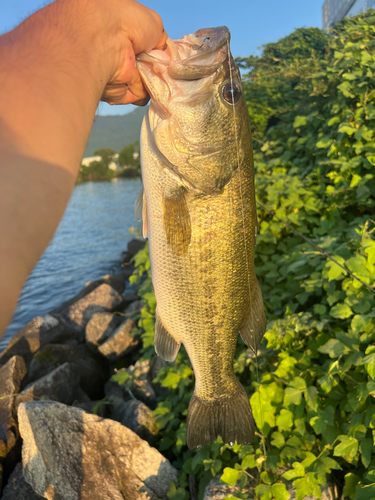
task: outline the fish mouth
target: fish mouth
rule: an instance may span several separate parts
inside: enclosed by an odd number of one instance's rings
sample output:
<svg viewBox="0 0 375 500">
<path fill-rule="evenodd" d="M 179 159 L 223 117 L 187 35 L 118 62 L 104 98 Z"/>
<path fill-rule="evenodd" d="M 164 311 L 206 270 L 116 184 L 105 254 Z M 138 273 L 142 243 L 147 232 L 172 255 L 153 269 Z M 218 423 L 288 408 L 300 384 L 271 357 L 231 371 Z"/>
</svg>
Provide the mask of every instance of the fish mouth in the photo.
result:
<svg viewBox="0 0 375 500">
<path fill-rule="evenodd" d="M 192 34 L 184 36 L 181 40 L 177 40 L 173 41 L 168 39 L 166 52 L 155 50 L 148 53 L 141 53 L 136 58 L 139 68 L 143 63 L 162 66 L 167 70 L 169 77 L 175 80 L 197 80 L 208 76 L 215 73 L 229 55 L 230 30 L 226 27 L 222 26 L 215 28 L 207 28 L 201 29 Z"/>
</svg>

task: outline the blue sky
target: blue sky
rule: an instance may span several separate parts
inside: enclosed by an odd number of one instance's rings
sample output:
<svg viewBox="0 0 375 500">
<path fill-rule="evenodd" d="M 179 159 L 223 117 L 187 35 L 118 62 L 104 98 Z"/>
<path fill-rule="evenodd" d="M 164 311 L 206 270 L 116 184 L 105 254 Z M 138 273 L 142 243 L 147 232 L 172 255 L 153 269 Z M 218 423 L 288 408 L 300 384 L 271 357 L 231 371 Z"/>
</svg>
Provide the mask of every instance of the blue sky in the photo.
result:
<svg viewBox="0 0 375 500">
<path fill-rule="evenodd" d="M 170 0 L 146 0 L 141 2 L 155 10 L 161 15 L 166 29 L 171 38 L 180 38 L 185 34 L 191 33 L 200 28 L 227 25 L 232 34 L 231 49 L 234 56 L 245 56 L 255 53 L 262 44 L 274 41 L 291 33 L 295 28 L 312 26 L 321 28 L 322 24 L 321 11 L 324 0 L 186 0 L 182 1 Z M 50 2 L 42 2 L 38 0 L 12 0 L 8 2 L 3 1 L 0 10 L 0 34 L 12 29 L 31 13 Z M 124 114 L 135 108 L 131 106 L 111 106 L 101 103 L 97 112 L 102 115 L 115 114 Z"/>
</svg>

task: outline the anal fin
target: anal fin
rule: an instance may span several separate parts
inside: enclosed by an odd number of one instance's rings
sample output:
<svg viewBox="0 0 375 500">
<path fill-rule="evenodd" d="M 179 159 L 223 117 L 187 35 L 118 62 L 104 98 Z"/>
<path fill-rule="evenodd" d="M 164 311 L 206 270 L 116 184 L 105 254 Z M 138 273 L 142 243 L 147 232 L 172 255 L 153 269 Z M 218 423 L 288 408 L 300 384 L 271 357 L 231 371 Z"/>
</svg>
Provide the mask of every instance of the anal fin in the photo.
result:
<svg viewBox="0 0 375 500">
<path fill-rule="evenodd" d="M 163 215 L 164 229 L 168 245 L 171 247 L 172 252 L 180 254 L 186 253 L 191 239 L 191 225 L 190 216 L 184 193 L 184 189 L 180 188 L 171 196 L 167 196 L 163 197 Z"/>
<path fill-rule="evenodd" d="M 154 341 L 155 353 L 162 358 L 167 361 L 173 361 L 175 360 L 181 344 L 176 341 L 169 333 L 165 328 L 160 320 L 160 319 L 156 311 L 155 318 L 156 318 L 155 327 L 155 332 Z"/>
<path fill-rule="evenodd" d="M 245 318 L 241 326 L 240 331 L 241 337 L 245 344 L 256 354 L 260 343 L 266 330 L 267 322 L 264 310 L 264 307 L 261 290 L 257 278 L 251 284 L 250 310 L 248 314 Z"/>
</svg>

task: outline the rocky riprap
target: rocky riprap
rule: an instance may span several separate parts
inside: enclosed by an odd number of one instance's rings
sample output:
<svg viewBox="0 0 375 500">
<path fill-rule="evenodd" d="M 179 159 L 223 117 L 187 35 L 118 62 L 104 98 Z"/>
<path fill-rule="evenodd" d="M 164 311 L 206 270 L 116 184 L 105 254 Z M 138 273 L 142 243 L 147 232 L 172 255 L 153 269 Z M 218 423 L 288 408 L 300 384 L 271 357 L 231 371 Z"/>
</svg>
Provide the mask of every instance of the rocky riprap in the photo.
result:
<svg viewBox="0 0 375 500">
<path fill-rule="evenodd" d="M 36 499 L 61 500 L 125 500 L 142 500 L 165 499 L 170 482 L 177 479 L 177 472 L 167 459 L 152 447 L 159 439 L 156 422 L 152 415 L 159 388 L 152 383 L 156 370 L 147 362 L 138 363 L 141 344 L 133 318 L 144 305 L 133 289 L 126 289 L 127 278 L 132 274 L 130 259 L 145 243 L 133 239 L 123 257 L 126 264 L 124 272 L 87 283 L 80 293 L 48 314 L 36 318 L 13 336 L 5 350 L 0 354 L 0 498 L 7 500 L 32 500 Z M 117 368 L 125 370 L 133 379 L 130 391 L 110 380 Z"/>
</svg>

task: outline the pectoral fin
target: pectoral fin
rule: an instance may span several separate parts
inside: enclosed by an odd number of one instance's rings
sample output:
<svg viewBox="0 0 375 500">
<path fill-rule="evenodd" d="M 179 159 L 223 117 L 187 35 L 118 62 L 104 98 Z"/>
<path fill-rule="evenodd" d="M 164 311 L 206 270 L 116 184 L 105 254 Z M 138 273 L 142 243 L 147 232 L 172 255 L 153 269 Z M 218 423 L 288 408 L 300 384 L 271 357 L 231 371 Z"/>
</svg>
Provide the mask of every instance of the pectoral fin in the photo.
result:
<svg viewBox="0 0 375 500">
<path fill-rule="evenodd" d="M 148 229 L 147 208 L 146 197 L 143 186 L 138 196 L 137 197 L 135 204 L 135 209 L 134 214 L 135 218 L 138 222 L 143 221 L 143 228 L 142 230 L 143 238 L 147 238 L 148 234 Z"/>
<path fill-rule="evenodd" d="M 161 322 L 156 311 L 155 318 L 156 316 L 155 331 L 154 344 L 155 350 L 158 356 L 159 356 L 167 361 L 174 361 L 176 357 L 180 347 L 181 343 L 178 343 L 169 333 L 165 328 Z"/>
<path fill-rule="evenodd" d="M 142 220 L 143 214 L 143 208 L 144 192 L 144 188 L 142 187 L 139 193 L 135 202 L 134 214 L 135 220 L 139 222 Z"/>
<path fill-rule="evenodd" d="M 164 229 L 166 236 L 167 243 L 171 248 L 172 252 L 180 254 L 186 253 L 191 239 L 191 223 L 190 216 L 183 188 L 179 188 L 173 195 L 165 196 L 163 198 L 163 215 Z"/>
<path fill-rule="evenodd" d="M 255 353 L 256 353 L 260 343 L 266 330 L 267 320 L 265 315 L 263 301 L 260 287 L 256 278 L 251 284 L 251 289 L 250 310 L 243 323 L 240 329 L 241 338 L 248 347 Z"/>
</svg>

